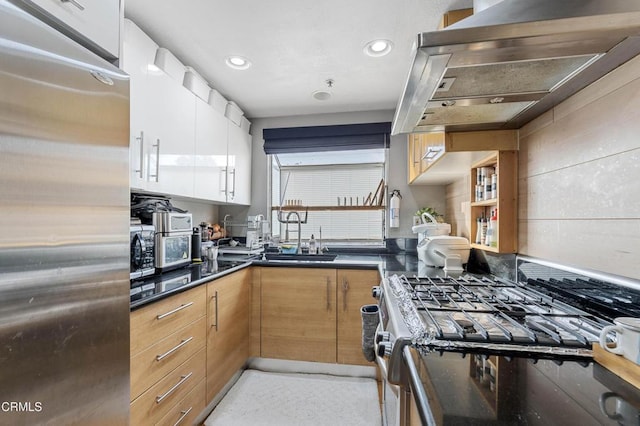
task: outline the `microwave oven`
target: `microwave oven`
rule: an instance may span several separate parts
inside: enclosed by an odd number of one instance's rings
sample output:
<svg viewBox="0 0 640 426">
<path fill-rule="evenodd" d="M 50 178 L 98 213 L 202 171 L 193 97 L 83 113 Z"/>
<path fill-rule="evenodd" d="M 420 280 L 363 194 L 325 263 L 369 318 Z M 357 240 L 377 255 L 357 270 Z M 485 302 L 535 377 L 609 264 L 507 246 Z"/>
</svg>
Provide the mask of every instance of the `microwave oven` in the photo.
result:
<svg viewBox="0 0 640 426">
<path fill-rule="evenodd" d="M 130 225 L 130 279 L 133 280 L 155 274 L 155 228 L 151 225 Z"/>
</svg>

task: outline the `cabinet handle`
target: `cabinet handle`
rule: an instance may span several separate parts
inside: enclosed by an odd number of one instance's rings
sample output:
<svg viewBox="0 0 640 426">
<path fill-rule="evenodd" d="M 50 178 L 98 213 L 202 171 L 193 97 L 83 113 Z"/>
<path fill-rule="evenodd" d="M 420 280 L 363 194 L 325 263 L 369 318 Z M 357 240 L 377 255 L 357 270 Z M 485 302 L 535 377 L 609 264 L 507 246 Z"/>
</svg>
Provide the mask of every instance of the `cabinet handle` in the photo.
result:
<svg viewBox="0 0 640 426">
<path fill-rule="evenodd" d="M 192 340 L 193 340 L 193 337 L 189 337 L 189 338 L 182 340 L 181 343 L 176 346 L 163 354 L 159 355 L 156 356 L 156 361 L 160 361 L 181 348 Z"/>
<path fill-rule="evenodd" d="M 135 138 L 136 140 L 140 142 L 140 152 L 139 169 L 135 170 L 135 173 L 139 173 L 139 176 L 141 180 L 143 178 L 144 158 L 144 133 L 145 132 L 141 131 L 140 136 Z"/>
<path fill-rule="evenodd" d="M 215 330 L 218 331 L 218 293 L 216 290 L 213 297 L 212 295 L 212 299 L 215 299 L 214 305 L 215 313 L 215 317 L 214 315 L 215 321 L 215 323 L 211 325 L 213 326 L 211 327 L 215 327 Z"/>
<path fill-rule="evenodd" d="M 178 426 L 191 411 L 192 411 L 193 407 L 191 407 L 187 410 L 185 410 L 181 411 L 181 416 L 178 420 L 174 425 L 174 426 Z"/>
<path fill-rule="evenodd" d="M 160 320 L 168 316 L 169 316 L 189 307 L 194 304 L 194 302 L 190 302 L 186 304 L 184 304 L 170 311 L 163 314 L 157 316 L 157 320 Z"/>
<path fill-rule="evenodd" d="M 82 11 L 86 8 L 76 0 L 59 0 L 63 3 L 70 3 Z"/>
<path fill-rule="evenodd" d="M 346 278 L 343 278 L 343 282 L 342 286 L 343 292 L 343 311 L 347 311 L 347 293 L 349 289 L 349 286 L 348 282 Z"/>
<path fill-rule="evenodd" d="M 331 311 L 330 294 L 331 294 L 330 289 L 330 279 L 331 278 L 327 277 L 326 282 L 327 300 L 327 311 Z"/>
<path fill-rule="evenodd" d="M 224 177 L 224 184 L 223 188 L 225 189 L 221 189 L 221 192 L 225 194 L 227 193 L 228 180 L 227 175 L 227 168 L 223 168 L 222 171 L 222 173 Z"/>
<path fill-rule="evenodd" d="M 181 376 L 181 380 L 173 386 L 166 392 L 162 395 L 156 397 L 156 403 L 158 404 L 172 393 L 192 376 L 193 372 L 190 372 L 189 374 Z"/>
<path fill-rule="evenodd" d="M 233 178 L 232 182 L 233 182 L 232 186 L 232 190 L 230 192 L 232 198 L 236 197 L 235 196 L 236 180 L 236 170 L 234 167 L 229 174 L 232 174 Z"/>
<path fill-rule="evenodd" d="M 420 157 L 421 159 L 420 152 L 421 146 L 419 142 L 418 138 L 415 134 L 412 137 L 413 147 L 412 145 L 413 151 L 413 163 L 416 164 L 420 163 Z"/>
<path fill-rule="evenodd" d="M 156 167 L 155 174 L 153 175 L 149 175 L 150 178 L 154 178 L 155 182 L 159 182 L 159 172 L 160 144 L 160 140 L 158 137 L 156 144 L 152 145 L 152 147 L 156 148 Z"/>
</svg>

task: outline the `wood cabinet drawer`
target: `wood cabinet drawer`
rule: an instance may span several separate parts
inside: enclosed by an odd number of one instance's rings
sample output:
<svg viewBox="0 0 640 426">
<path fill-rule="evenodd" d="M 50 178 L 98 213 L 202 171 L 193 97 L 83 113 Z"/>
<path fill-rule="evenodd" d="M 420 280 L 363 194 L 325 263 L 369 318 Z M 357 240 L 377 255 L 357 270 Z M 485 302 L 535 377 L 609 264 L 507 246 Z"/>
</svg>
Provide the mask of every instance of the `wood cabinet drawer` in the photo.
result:
<svg viewBox="0 0 640 426">
<path fill-rule="evenodd" d="M 206 313 L 206 286 L 203 285 L 152 304 L 131 313 L 130 335 L 131 342 L 130 351 L 132 356 L 136 355 L 170 334 L 194 321 Z"/>
<path fill-rule="evenodd" d="M 203 379 L 185 396 L 186 397 L 173 407 L 169 411 L 156 425 L 162 426 L 192 425 L 195 418 L 205 409 L 205 385 L 206 381 Z"/>
<path fill-rule="evenodd" d="M 131 403 L 130 418 L 130 424 L 135 425 L 139 425 L 154 424 L 167 415 L 178 402 L 184 399 L 194 386 L 204 379 L 206 372 L 206 350 L 204 347 L 188 360 L 166 376 Z"/>
<path fill-rule="evenodd" d="M 205 345 L 206 331 L 206 317 L 203 316 L 198 320 L 177 331 L 166 338 L 161 340 L 147 349 L 131 358 L 131 400 L 135 399 L 146 390 L 168 373 L 184 362 Z"/>
</svg>

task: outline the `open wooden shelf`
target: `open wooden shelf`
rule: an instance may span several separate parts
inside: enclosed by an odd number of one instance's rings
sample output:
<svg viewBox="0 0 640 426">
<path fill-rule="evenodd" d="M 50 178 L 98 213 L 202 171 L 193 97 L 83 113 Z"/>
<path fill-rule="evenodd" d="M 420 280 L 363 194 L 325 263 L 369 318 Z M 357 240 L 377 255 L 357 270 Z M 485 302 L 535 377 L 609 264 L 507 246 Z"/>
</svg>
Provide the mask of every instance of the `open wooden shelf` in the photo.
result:
<svg viewBox="0 0 640 426">
<path fill-rule="evenodd" d="M 507 151 L 496 151 L 472 165 L 470 178 L 471 184 L 470 190 L 471 206 L 470 228 L 471 247 L 493 253 L 515 253 L 517 249 L 517 171 L 518 153 L 514 149 Z M 477 178 L 477 169 L 483 167 L 495 167 L 497 176 L 497 198 L 479 201 L 475 201 L 475 189 Z M 490 218 L 493 209 L 498 209 L 497 236 L 493 237 L 497 238 L 495 246 L 488 246 L 475 243 L 478 226 L 476 219 L 480 217 Z"/>
</svg>

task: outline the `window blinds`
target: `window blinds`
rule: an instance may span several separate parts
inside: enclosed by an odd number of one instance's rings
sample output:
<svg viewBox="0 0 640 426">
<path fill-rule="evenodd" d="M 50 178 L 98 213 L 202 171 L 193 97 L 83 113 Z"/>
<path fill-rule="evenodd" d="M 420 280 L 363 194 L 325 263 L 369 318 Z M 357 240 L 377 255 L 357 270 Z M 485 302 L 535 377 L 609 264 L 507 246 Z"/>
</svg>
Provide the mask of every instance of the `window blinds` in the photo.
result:
<svg viewBox="0 0 640 426">
<path fill-rule="evenodd" d="M 359 165 L 347 165 L 315 167 L 287 167 L 281 169 L 281 189 L 288 178 L 288 183 L 285 198 L 289 200 L 299 200 L 303 206 L 338 206 L 338 197 L 340 205 L 355 205 L 362 205 L 364 200 L 370 192 L 374 191 L 384 174 L 384 168 L 382 164 L 363 164 Z M 308 240 L 312 233 L 318 240 L 320 226 L 322 226 L 323 239 L 344 240 L 372 240 L 381 241 L 383 237 L 383 220 L 384 210 L 360 211 L 337 211 L 312 211 L 308 213 L 307 224 L 302 225 L 301 239 Z M 295 229 L 297 225 L 289 225 L 290 231 Z M 281 226 L 281 234 L 284 238 L 284 226 Z M 291 239 L 298 238 L 292 232 Z M 282 214 L 286 217 L 286 212 Z"/>
<path fill-rule="evenodd" d="M 264 150 L 266 154 L 276 154 L 306 152 L 334 151 L 360 149 L 388 148 L 390 139 L 391 123 L 374 123 L 343 125 L 264 129 L 263 133 L 264 143 Z"/>
</svg>

